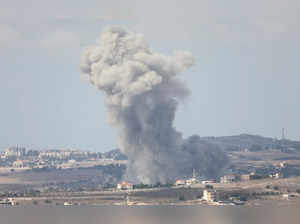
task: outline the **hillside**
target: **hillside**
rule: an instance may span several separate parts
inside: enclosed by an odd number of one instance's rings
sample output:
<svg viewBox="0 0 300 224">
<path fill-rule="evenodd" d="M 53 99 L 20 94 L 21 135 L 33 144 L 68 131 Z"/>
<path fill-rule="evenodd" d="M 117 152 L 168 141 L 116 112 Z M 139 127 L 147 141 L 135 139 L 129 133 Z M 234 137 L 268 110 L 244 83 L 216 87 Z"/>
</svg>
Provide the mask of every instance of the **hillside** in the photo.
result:
<svg viewBox="0 0 300 224">
<path fill-rule="evenodd" d="M 246 149 L 253 152 L 257 151 L 261 151 L 275 149 L 285 152 L 289 152 L 300 151 L 300 141 L 296 141 L 285 139 L 286 140 L 281 140 L 273 138 L 256 135 L 244 134 L 232 136 L 223 136 L 217 137 L 211 136 L 205 137 L 201 137 L 201 140 L 218 146 L 222 149 L 226 151 L 243 151 Z M 127 159 L 127 156 L 121 153 L 120 149 L 115 149 L 104 153 L 105 158 L 123 159 Z"/>
<path fill-rule="evenodd" d="M 280 140 L 272 138 L 260 136 L 258 135 L 243 134 L 234 136 L 212 137 L 201 137 L 202 140 L 210 143 L 215 144 L 222 148 L 223 150 L 230 151 L 239 151 L 247 149 L 250 151 L 258 151 L 271 149 L 275 149 L 293 152 L 291 151 L 299 150 L 300 152 L 300 141 L 295 141 L 284 139 L 286 140 Z"/>
</svg>

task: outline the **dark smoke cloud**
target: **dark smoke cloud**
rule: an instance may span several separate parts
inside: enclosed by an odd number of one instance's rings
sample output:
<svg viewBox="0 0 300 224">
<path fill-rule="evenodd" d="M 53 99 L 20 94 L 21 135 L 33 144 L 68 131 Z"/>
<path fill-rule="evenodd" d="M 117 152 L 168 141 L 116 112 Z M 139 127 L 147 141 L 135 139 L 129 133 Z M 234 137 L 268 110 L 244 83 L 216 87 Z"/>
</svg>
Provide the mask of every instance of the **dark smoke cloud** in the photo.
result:
<svg viewBox="0 0 300 224">
<path fill-rule="evenodd" d="M 216 147 L 203 143 L 195 136 L 184 140 L 181 134 L 173 127 L 173 123 L 178 103 L 186 97 L 189 92 L 185 85 L 177 78 L 178 74 L 184 71 L 194 64 L 194 59 L 190 52 L 179 51 L 170 56 L 166 56 L 152 51 L 147 45 L 142 34 L 134 33 L 120 27 L 106 27 L 102 33 L 98 44 L 85 50 L 81 60 L 81 71 L 88 78 L 89 82 L 105 93 L 109 123 L 120 130 L 119 141 L 119 147 L 129 158 L 129 165 L 127 171 L 127 177 L 145 183 L 167 182 L 191 174 L 193 167 L 203 176 L 212 177 L 217 175 L 227 162 L 226 156 Z"/>
</svg>

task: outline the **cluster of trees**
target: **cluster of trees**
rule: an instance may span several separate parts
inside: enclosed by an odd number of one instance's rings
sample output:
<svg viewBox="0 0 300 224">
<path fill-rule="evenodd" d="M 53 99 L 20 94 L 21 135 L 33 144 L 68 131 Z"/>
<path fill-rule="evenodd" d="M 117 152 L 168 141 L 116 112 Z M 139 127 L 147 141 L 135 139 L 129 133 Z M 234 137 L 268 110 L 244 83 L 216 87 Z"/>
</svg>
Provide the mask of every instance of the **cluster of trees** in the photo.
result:
<svg viewBox="0 0 300 224">
<path fill-rule="evenodd" d="M 1 192 L 0 194 L 0 198 L 7 198 L 24 197 L 34 197 L 39 196 L 41 192 L 38 190 L 27 190 L 23 192 Z"/>
<path fill-rule="evenodd" d="M 279 186 L 275 185 L 277 186 L 273 186 L 273 190 L 279 191 L 278 190 L 280 189 Z M 266 186 L 267 189 L 271 189 L 271 186 L 269 185 Z"/>
<path fill-rule="evenodd" d="M 133 185 L 133 189 L 144 189 L 153 188 L 166 187 L 170 187 L 174 185 L 170 183 L 163 184 L 159 182 L 155 184 L 145 184 L 141 183 L 139 184 Z"/>
</svg>

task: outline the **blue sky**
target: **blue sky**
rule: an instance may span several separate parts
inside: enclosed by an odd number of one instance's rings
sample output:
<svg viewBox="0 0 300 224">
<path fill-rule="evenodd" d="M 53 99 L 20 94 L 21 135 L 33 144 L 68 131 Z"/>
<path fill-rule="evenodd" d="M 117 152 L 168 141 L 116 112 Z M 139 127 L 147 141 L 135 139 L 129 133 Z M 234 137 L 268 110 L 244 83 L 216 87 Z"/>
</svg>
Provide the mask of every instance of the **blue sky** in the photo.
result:
<svg viewBox="0 0 300 224">
<path fill-rule="evenodd" d="M 300 2 L 295 0 L 261 0 L 243 1 L 231 0 L 223 1 L 219 0 L 181 1 L 172 0 L 158 1 L 102 1 L 56 0 L 48 1 L 34 0 L 20 1 L 14 0 L 8 1 L 0 0 L 0 60 L 1 64 L 0 83 L 0 149 L 11 146 L 20 145 L 30 148 L 77 148 L 98 151 L 105 151 L 115 147 L 118 131 L 108 126 L 102 93 L 80 78 L 79 65 L 81 51 L 85 47 L 94 44 L 105 25 L 122 25 L 134 31 L 143 33 L 151 48 L 168 55 L 175 50 L 190 50 L 195 57 L 196 65 L 181 76 L 191 90 L 191 95 L 180 107 L 176 117 L 175 125 L 186 137 L 193 134 L 216 136 L 248 133 L 280 138 L 282 126 L 286 128 L 286 136 L 300 141 L 299 122 L 300 107 L 298 98 L 300 94 L 299 60 L 300 44 Z"/>
</svg>

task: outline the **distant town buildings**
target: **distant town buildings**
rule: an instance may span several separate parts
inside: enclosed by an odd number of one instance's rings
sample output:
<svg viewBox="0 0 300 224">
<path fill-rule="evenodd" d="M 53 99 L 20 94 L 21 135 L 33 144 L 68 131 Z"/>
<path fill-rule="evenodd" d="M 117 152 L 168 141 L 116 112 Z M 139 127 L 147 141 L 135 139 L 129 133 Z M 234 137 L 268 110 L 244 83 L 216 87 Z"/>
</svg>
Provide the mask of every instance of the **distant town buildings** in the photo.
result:
<svg viewBox="0 0 300 224">
<path fill-rule="evenodd" d="M 4 150 L 4 156 L 7 157 L 20 157 L 25 155 L 26 153 L 26 149 L 22 147 L 21 148 L 19 147 L 10 147 L 12 148 L 8 148 Z"/>
<path fill-rule="evenodd" d="M 120 160 L 114 158 L 116 157 L 123 158 L 127 158 L 124 156 L 122 157 L 120 151 L 116 150 L 113 150 L 113 153 L 109 154 L 97 152 L 82 151 L 78 150 L 66 149 L 57 149 L 40 151 L 36 150 L 27 150 L 23 147 L 10 147 L 0 152 L 0 173 L 23 172 L 27 170 L 38 169 L 62 169 L 81 168 L 85 168 L 99 166 L 116 165 L 120 166 L 125 164 L 126 166 L 127 160 Z"/>
<path fill-rule="evenodd" d="M 267 177 L 277 179 L 282 178 L 285 176 L 280 172 L 272 173 L 268 175 L 260 175 L 253 172 L 248 174 L 234 175 L 235 174 L 230 175 L 226 175 L 220 178 L 220 183 L 226 184 L 234 182 L 243 181 L 247 181 L 260 179 L 267 178 Z"/>
</svg>

